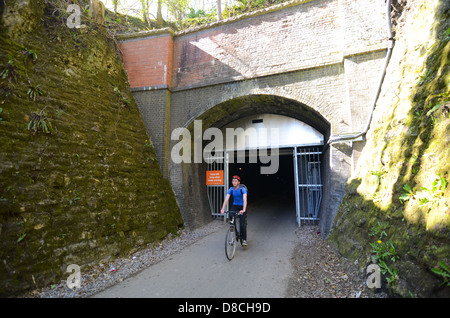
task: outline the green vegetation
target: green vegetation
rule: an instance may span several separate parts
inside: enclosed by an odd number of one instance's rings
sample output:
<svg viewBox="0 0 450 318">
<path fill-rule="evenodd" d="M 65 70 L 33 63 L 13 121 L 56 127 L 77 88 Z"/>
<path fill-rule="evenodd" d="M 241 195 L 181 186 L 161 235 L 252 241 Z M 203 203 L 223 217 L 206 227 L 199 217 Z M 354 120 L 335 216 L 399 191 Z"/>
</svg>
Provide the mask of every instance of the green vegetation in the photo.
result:
<svg viewBox="0 0 450 318">
<path fill-rule="evenodd" d="M 226 19 L 239 16 L 243 14 L 252 12 L 278 4 L 289 2 L 288 0 L 239 0 L 232 5 L 225 7 L 222 13 L 222 19 Z M 206 12 L 203 10 L 199 10 L 195 11 L 192 7 L 189 13 L 182 21 L 181 26 L 182 29 L 189 28 L 195 26 L 203 25 L 217 21 L 217 10 L 211 10 L 210 12 Z"/>
<path fill-rule="evenodd" d="M 36 101 L 36 100 L 38 96 L 43 95 L 43 92 L 40 87 L 40 84 L 38 84 L 35 86 L 30 83 L 27 93 L 27 95 L 32 101 Z"/>
<path fill-rule="evenodd" d="M 35 112 L 32 112 L 30 116 L 30 120 L 28 123 L 27 127 L 30 132 L 34 135 L 40 132 L 42 132 L 45 134 L 50 134 L 55 132 L 52 126 L 50 121 L 47 116 L 46 112 L 44 110 L 39 110 Z"/>
<path fill-rule="evenodd" d="M 0 176 L 0 296 L 13 296 L 28 290 L 57 283 L 66 277 L 65 270 L 69 264 L 78 264 L 83 271 L 100 262 L 111 261 L 120 256 L 126 256 L 150 244 L 157 243 L 170 233 L 175 234 L 184 223 L 169 182 L 162 177 L 152 142 L 138 142 L 149 139 L 137 105 L 131 94 L 117 44 L 112 35 L 113 31 L 89 20 L 85 7 L 87 1 L 76 1 L 82 9 L 82 28 L 69 29 L 64 21 L 68 14 L 62 9 L 68 1 L 25 1 L 19 13 L 13 9 L 15 23 L 8 27 L 4 23 L 0 27 L 0 139 L 1 149 Z M 22 5 L 22 2 L 7 2 L 7 6 Z M 10 19 L 3 10 L 3 19 Z"/>
<path fill-rule="evenodd" d="M 384 236 L 388 236 L 386 232 L 387 229 L 389 225 L 389 222 L 383 222 L 377 221 L 377 226 L 372 227 L 371 231 L 372 232 L 368 234 L 371 236 L 377 236 L 378 238 L 378 240 L 382 240 Z"/>
<path fill-rule="evenodd" d="M 447 208 L 450 208 L 448 198 L 445 197 L 445 191 L 447 187 L 447 182 L 445 178 L 439 174 L 431 181 L 431 186 L 428 187 L 422 186 L 419 191 L 414 191 L 409 184 L 404 184 L 402 193 L 399 197 L 400 202 L 404 203 L 405 201 L 412 200 L 417 200 L 419 206 L 427 206 L 431 208 L 431 205 L 437 205 L 441 204 Z"/>
<path fill-rule="evenodd" d="M 178 1 L 170 0 L 160 0 L 161 7 L 157 7 L 156 11 L 162 8 L 166 9 L 170 12 L 170 16 L 167 21 L 157 22 L 158 12 L 154 12 L 149 11 L 149 0 L 141 0 L 141 11 L 137 12 L 137 16 L 133 17 L 119 14 L 117 11 L 113 12 L 106 11 L 106 21 L 108 26 L 113 26 L 116 31 L 119 27 L 120 32 L 133 32 L 141 30 L 148 30 L 166 27 L 170 27 L 175 30 L 182 30 L 215 22 L 219 20 L 235 17 L 247 13 L 266 8 L 273 5 L 290 2 L 290 0 L 238 0 L 233 3 L 227 5 L 221 14 L 220 19 L 217 15 L 217 6 L 210 8 L 193 8 L 189 0 Z M 119 8 L 125 6 L 118 0 L 117 3 Z"/>
<path fill-rule="evenodd" d="M 14 61 L 12 57 L 10 56 L 7 64 L 3 66 L 3 68 L 0 74 L 1 78 L 4 79 L 11 79 L 15 81 L 16 79 L 16 74 L 14 66 Z"/>
<path fill-rule="evenodd" d="M 384 275 L 389 274 L 386 278 L 388 285 L 392 285 L 398 283 L 398 270 L 392 267 L 393 265 L 399 258 L 393 243 L 391 239 L 388 239 L 386 231 L 389 225 L 389 222 L 382 222 L 378 221 L 377 226 L 373 227 L 371 233 L 368 235 L 373 236 L 378 236 L 378 240 L 374 243 L 369 243 L 372 248 L 372 260 L 380 266 L 381 271 Z M 383 239 L 385 235 L 387 237 Z"/>
<path fill-rule="evenodd" d="M 433 4 L 425 2 L 411 9 L 415 18 L 405 21 L 406 28 L 397 30 L 396 38 L 402 43 L 393 49 L 400 57 L 392 67 L 391 81 L 384 90 L 393 92 L 379 98 L 376 110 L 379 120 L 372 123 L 371 130 L 358 163 L 359 167 L 347 184 L 345 196 L 336 216 L 330 239 L 342 254 L 356 264 L 363 273 L 369 260 L 376 261 L 386 276 L 390 295 L 409 297 L 448 297 L 450 290 L 446 282 L 450 257 L 450 188 L 448 184 L 450 177 L 450 139 L 450 121 L 448 110 L 450 103 L 450 62 L 449 58 L 450 47 L 448 5 L 444 0 Z M 433 33 L 417 37 L 418 30 L 433 30 Z M 398 7 L 399 13 L 404 8 Z"/>
<path fill-rule="evenodd" d="M 439 261 L 440 268 L 433 268 L 432 271 L 443 279 L 443 281 L 441 285 L 442 286 L 450 287 L 450 271 L 448 267 L 441 261 Z"/>
<path fill-rule="evenodd" d="M 25 50 L 22 52 L 23 54 L 24 63 L 31 61 L 31 63 L 35 64 L 37 60 L 37 54 L 32 50 L 28 50 L 26 47 Z"/>
<path fill-rule="evenodd" d="M 131 100 L 123 93 L 122 93 L 118 87 L 115 87 L 114 90 L 115 93 L 118 98 L 119 102 L 122 106 L 123 107 L 129 107 L 131 104 Z"/>
</svg>

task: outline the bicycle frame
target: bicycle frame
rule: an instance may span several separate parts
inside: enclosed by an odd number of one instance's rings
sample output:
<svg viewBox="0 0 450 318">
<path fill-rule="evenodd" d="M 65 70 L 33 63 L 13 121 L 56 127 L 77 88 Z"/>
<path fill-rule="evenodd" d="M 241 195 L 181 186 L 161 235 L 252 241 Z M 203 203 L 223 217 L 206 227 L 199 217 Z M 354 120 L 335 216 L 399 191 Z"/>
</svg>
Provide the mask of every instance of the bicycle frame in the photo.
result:
<svg viewBox="0 0 450 318">
<path fill-rule="evenodd" d="M 239 217 L 242 215 L 238 213 L 240 212 L 232 211 L 228 211 L 224 213 L 228 213 L 230 220 L 230 226 L 234 226 L 236 230 L 236 233 L 237 239 L 241 240 L 240 235 L 240 228 Z"/>
<path fill-rule="evenodd" d="M 234 226 L 236 229 L 237 236 L 239 237 L 239 231 L 238 226 L 236 222 L 238 220 L 236 220 L 238 216 L 237 217 L 238 212 L 232 213 L 231 212 L 235 212 L 233 211 L 230 212 L 231 218 L 230 216 L 230 226 Z"/>
<path fill-rule="evenodd" d="M 231 261 L 233 259 L 235 252 L 237 243 L 239 240 L 242 246 L 242 239 L 241 239 L 239 231 L 240 229 L 236 221 L 238 212 L 234 211 L 227 211 L 226 214 L 230 216 L 230 226 L 228 230 L 227 231 L 225 241 L 225 253 L 227 258 Z"/>
</svg>

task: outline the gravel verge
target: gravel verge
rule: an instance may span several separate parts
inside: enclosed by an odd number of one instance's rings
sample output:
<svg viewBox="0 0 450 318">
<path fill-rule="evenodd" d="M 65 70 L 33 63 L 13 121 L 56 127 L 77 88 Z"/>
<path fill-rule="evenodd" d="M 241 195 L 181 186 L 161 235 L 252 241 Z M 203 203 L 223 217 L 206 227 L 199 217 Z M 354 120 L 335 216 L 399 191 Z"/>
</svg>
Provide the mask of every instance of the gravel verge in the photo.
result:
<svg viewBox="0 0 450 318">
<path fill-rule="evenodd" d="M 335 249 L 322 239 L 317 225 L 300 226 L 296 231 L 298 242 L 291 259 L 294 271 L 289 283 L 286 297 L 295 298 L 385 298 L 387 295 L 381 292 L 375 294 L 373 290 L 369 289 L 355 266 L 351 262 L 339 255 Z"/>
<path fill-rule="evenodd" d="M 136 274 L 152 265 L 161 261 L 167 257 L 180 251 L 184 248 L 196 242 L 202 238 L 224 227 L 223 221 L 215 220 L 198 229 L 191 231 L 184 229 L 180 230 L 175 236 L 170 235 L 158 244 L 154 244 L 127 257 L 115 259 L 112 263 L 102 263 L 94 266 L 88 271 L 81 271 L 81 287 L 71 289 L 67 287 L 67 281 L 63 279 L 60 283 L 44 288 L 35 290 L 22 296 L 24 298 L 86 298 L 102 291 Z"/>
<path fill-rule="evenodd" d="M 358 273 L 355 267 L 342 257 L 322 239 L 318 231 L 318 226 L 303 226 L 295 230 L 298 241 L 290 260 L 293 267 L 293 274 L 287 287 L 286 298 L 357 298 L 386 297 L 382 294 L 375 294 L 369 290 Z M 158 244 L 150 246 L 127 257 L 114 259 L 114 262 L 95 265 L 88 271 L 81 271 L 81 287 L 72 289 L 68 288 L 66 280 L 48 287 L 35 290 L 22 296 L 24 298 L 87 298 L 136 274 L 154 264 L 192 244 L 204 237 L 218 230 L 223 228 L 223 221 L 215 220 L 195 231 L 180 230 L 175 237 L 170 236 Z"/>
</svg>

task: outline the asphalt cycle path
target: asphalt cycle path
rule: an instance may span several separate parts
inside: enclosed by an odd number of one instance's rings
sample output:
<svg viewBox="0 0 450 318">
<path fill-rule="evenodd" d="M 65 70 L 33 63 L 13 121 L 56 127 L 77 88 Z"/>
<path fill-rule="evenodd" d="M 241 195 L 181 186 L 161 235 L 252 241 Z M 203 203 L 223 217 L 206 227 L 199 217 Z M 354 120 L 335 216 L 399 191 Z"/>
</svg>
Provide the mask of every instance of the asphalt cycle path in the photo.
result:
<svg viewBox="0 0 450 318">
<path fill-rule="evenodd" d="M 290 259 L 297 241 L 295 230 L 297 226 L 295 220 L 295 207 L 282 207 L 267 203 L 249 206 L 248 223 L 248 247 L 238 245 L 233 260 L 229 261 L 226 257 L 224 249 L 225 235 L 229 225 L 224 223 L 220 229 L 175 254 L 123 281 L 93 296 L 97 298 L 127 298 L 131 297 L 166 298 L 271 298 L 284 297 L 290 276 L 293 270 Z"/>
</svg>

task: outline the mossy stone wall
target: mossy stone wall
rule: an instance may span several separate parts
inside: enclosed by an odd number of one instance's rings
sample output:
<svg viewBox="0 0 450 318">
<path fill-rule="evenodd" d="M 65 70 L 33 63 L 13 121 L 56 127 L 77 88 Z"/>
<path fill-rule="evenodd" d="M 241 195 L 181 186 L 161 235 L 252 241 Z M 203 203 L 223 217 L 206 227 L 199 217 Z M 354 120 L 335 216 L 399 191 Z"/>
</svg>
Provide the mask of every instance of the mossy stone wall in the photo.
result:
<svg viewBox="0 0 450 318">
<path fill-rule="evenodd" d="M 184 224 L 169 182 L 162 178 L 159 166 L 137 105 L 132 96 L 116 42 L 107 32 L 105 26 L 82 20 L 85 28 L 69 29 L 59 11 L 42 1 L 7 2 L 2 14 L 2 27 L 0 31 L 0 64 L 2 76 L 0 84 L 0 295 L 9 296 L 57 282 L 67 276 L 66 269 L 69 264 L 79 264 L 82 271 L 91 265 L 129 254 L 178 230 Z M 20 22 L 10 24 L 4 23 L 15 19 Z"/>
<path fill-rule="evenodd" d="M 394 1 L 393 13 L 402 13 L 394 17 L 396 43 L 383 88 L 356 172 L 348 182 L 345 195 L 336 217 L 330 238 L 342 254 L 357 264 L 363 276 L 368 265 L 385 244 L 390 248 L 383 251 L 398 255 L 382 257 L 387 267 L 384 276 L 384 285 L 392 295 L 409 296 L 450 296 L 450 288 L 443 285 L 443 278 L 433 272 L 433 268 L 441 268 L 440 262 L 450 265 L 450 141 L 450 121 L 449 117 L 450 97 L 449 57 L 450 45 L 450 2 L 437 0 Z"/>
</svg>

